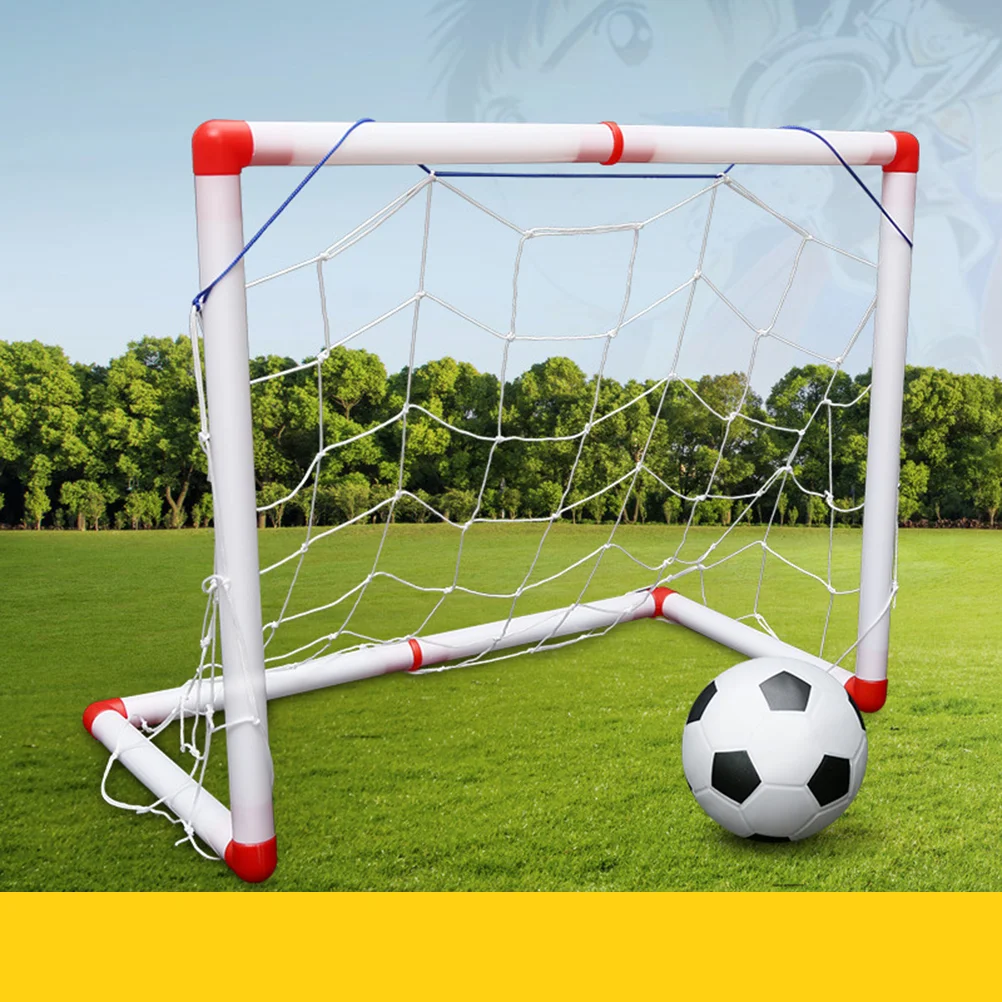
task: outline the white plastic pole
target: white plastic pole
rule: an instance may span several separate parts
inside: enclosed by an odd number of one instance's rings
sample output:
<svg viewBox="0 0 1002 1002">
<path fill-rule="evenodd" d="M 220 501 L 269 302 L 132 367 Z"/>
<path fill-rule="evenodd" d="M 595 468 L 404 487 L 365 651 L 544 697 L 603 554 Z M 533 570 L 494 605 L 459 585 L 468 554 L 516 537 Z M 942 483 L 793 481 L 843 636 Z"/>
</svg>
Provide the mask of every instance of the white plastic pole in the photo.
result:
<svg viewBox="0 0 1002 1002">
<path fill-rule="evenodd" d="M 269 700 L 372 677 L 473 657 L 494 650 L 498 651 L 611 627 L 617 623 L 652 617 L 655 613 L 655 602 L 648 591 L 600 601 L 503 620 L 382 645 L 335 653 L 297 664 L 272 668 L 265 672 L 266 693 Z M 122 700 L 125 716 L 135 723 L 158 724 L 181 707 L 189 713 L 203 712 L 211 705 L 222 706 L 224 692 L 228 693 L 229 679 L 219 680 L 127 697 Z"/>
<path fill-rule="evenodd" d="M 768 656 L 797 658 L 831 672 L 843 685 L 852 673 L 664 587 L 651 592 L 632 593 L 616 598 L 493 622 L 378 646 L 331 654 L 295 665 L 272 668 L 265 673 L 266 694 L 269 700 L 391 673 L 410 670 L 608 628 L 619 623 L 659 616 L 685 627 L 750 658 Z M 222 704 L 227 681 L 216 679 L 197 684 L 123 698 L 124 715 L 135 723 L 158 724 L 181 707 L 187 713 L 199 713 Z"/>
<path fill-rule="evenodd" d="M 225 855 L 232 838 L 231 813 L 213 796 L 124 717 L 112 708 L 96 715 L 90 725 L 90 732 L 133 775 L 170 811 L 192 827 L 196 835 L 221 856 Z"/>
<path fill-rule="evenodd" d="M 218 587 L 223 673 L 227 683 L 225 708 L 230 800 L 234 845 L 227 861 L 240 873 L 241 858 L 273 857 L 274 827 L 272 800 L 272 765 L 268 741 L 261 614 L 246 301 L 244 268 L 242 261 L 214 286 L 203 307 L 204 349 L 215 534 L 215 573 Z M 203 288 L 219 277 L 244 248 L 240 174 L 196 176 L 195 183 L 200 280 Z"/>
<path fill-rule="evenodd" d="M 852 673 L 804 651 L 771 635 L 756 629 L 675 592 L 671 593 L 663 599 L 662 612 L 664 617 L 750 658 L 771 657 L 791 658 L 812 664 L 831 674 L 843 685 L 851 677 Z"/>
<path fill-rule="evenodd" d="M 910 245 L 883 216 L 879 232 L 877 298 L 874 331 L 860 586 L 856 672 L 859 688 L 869 690 L 869 699 L 854 688 L 853 693 L 864 709 L 878 709 L 886 696 L 890 618 L 897 524 L 902 411 L 912 252 Z M 913 231 L 917 173 L 911 172 L 888 172 L 883 174 L 882 205 L 909 239 Z"/>
<path fill-rule="evenodd" d="M 374 122 L 361 125 L 327 163 L 331 165 L 432 164 L 594 163 L 761 164 L 838 165 L 838 159 L 817 137 L 797 130 L 597 124 L 470 123 L 410 123 Z M 254 146 L 250 166 L 283 165 L 312 166 L 321 161 L 351 126 L 350 122 L 309 123 L 249 122 Z M 825 132 L 821 133 L 851 165 L 886 164 L 894 158 L 898 144 L 890 132 Z"/>
</svg>

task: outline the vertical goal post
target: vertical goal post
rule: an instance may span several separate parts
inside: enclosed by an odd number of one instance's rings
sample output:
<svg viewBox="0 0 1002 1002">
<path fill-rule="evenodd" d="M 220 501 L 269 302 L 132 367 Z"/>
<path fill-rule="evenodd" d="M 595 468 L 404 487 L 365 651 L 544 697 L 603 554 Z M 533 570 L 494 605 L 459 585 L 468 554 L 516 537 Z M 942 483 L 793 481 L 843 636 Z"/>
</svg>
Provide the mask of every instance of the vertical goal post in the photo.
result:
<svg viewBox="0 0 1002 1002">
<path fill-rule="evenodd" d="M 864 711 L 877 711 L 886 699 L 890 609 L 894 596 L 900 439 L 918 150 L 917 139 L 905 132 L 812 132 L 794 129 L 748 129 L 601 124 L 441 123 L 296 123 L 209 121 L 195 130 L 193 148 L 201 302 L 208 422 L 207 451 L 214 506 L 214 570 L 211 582 L 217 597 L 223 676 L 159 692 L 92 703 L 83 717 L 86 728 L 175 815 L 247 881 L 262 881 L 275 869 L 276 849 L 267 712 L 268 699 L 396 671 L 407 671 L 643 618 L 664 617 L 749 656 L 796 656 L 834 673 Z M 317 657 L 290 672 L 285 665 L 266 670 L 263 638 L 248 338 L 241 172 L 250 166 L 313 166 L 321 165 L 472 165 L 593 164 L 602 172 L 617 164 L 756 164 L 835 167 L 882 166 L 882 180 L 855 674 L 663 587 L 597 602 Z M 144 735 L 139 725 L 154 726 L 178 712 L 200 713 L 225 706 L 229 783 L 229 809 Z"/>
</svg>

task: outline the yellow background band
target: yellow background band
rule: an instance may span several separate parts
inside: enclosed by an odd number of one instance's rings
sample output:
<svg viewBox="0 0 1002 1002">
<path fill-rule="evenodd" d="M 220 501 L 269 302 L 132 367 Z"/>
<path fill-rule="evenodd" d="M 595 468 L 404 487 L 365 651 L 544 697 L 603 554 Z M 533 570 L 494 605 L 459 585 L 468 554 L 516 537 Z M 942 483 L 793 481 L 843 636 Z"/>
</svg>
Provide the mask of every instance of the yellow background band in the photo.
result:
<svg viewBox="0 0 1002 1002">
<path fill-rule="evenodd" d="M 150 996 L 253 998 L 368 998 L 603 997 L 608 999 L 670 997 L 695 989 L 697 998 L 796 1000 L 934 998 L 962 1000 L 1000 996 L 1002 895 L 926 894 L 678 894 L 283 894 L 8 894 L 0 896 L 6 998 Z"/>
</svg>

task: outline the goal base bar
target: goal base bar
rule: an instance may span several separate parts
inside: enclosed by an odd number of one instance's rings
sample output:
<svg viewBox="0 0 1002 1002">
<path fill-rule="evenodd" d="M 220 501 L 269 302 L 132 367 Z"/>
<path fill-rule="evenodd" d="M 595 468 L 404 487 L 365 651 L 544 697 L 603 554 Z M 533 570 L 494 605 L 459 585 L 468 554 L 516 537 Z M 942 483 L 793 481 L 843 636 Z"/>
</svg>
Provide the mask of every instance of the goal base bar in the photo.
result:
<svg viewBox="0 0 1002 1002">
<path fill-rule="evenodd" d="M 387 644 L 336 653 L 307 662 L 268 669 L 265 674 L 267 698 L 271 699 L 402 671 L 412 671 L 508 649 L 611 628 L 621 622 L 657 618 L 686 627 L 749 658 L 772 656 L 795 658 L 823 669 L 843 683 L 861 708 L 870 712 L 883 705 L 887 682 L 862 681 L 848 671 L 683 596 L 669 588 L 659 587 L 605 600 Z M 252 846 L 233 842 L 231 812 L 147 737 L 140 728 L 155 725 L 180 714 L 189 715 L 223 707 L 225 697 L 222 679 L 213 679 L 135 696 L 102 700 L 89 706 L 84 714 L 84 727 L 156 797 L 154 806 L 168 809 L 230 865 L 236 874 L 250 883 L 266 879 L 276 867 L 275 838 Z"/>
</svg>

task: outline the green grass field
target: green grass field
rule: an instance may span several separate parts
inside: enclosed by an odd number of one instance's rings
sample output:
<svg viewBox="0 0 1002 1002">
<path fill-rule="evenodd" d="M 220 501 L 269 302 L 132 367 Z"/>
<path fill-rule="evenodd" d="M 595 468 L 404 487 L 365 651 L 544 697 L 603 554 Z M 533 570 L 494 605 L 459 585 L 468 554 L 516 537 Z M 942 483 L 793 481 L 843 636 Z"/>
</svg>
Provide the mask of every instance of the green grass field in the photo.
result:
<svg viewBox="0 0 1002 1002">
<path fill-rule="evenodd" d="M 845 816 L 821 834 L 792 846 L 749 843 L 731 836 L 705 817 L 684 785 L 679 740 L 690 702 L 712 676 L 737 660 L 733 654 L 682 630 L 647 620 L 561 651 L 416 678 L 398 674 L 277 702 L 270 705 L 280 869 L 261 889 L 338 890 L 731 890 L 1000 890 L 1002 639 L 998 576 L 1002 561 L 1002 532 L 912 531 L 900 535 L 900 598 L 893 622 L 890 703 L 869 719 L 870 765 L 860 794 Z M 179 831 L 160 818 L 134 816 L 105 805 L 98 790 L 106 755 L 81 727 L 80 711 L 94 699 L 175 685 L 189 676 L 196 658 L 203 599 L 199 585 L 212 561 L 210 532 L 2 533 L 0 571 L 4 585 L 0 666 L 2 793 L 0 888 L 7 890 L 240 889 L 229 870 L 173 843 Z M 530 527 L 486 527 L 469 537 L 462 558 L 462 584 L 508 586 L 526 571 L 539 534 Z M 379 565 L 423 582 L 448 583 L 456 560 L 456 533 L 438 526 L 395 526 Z M 366 527 L 329 541 L 297 586 L 296 600 L 313 604 L 368 573 L 378 540 L 378 527 Z M 802 644 L 817 638 L 823 602 L 812 583 L 772 562 L 762 605 L 773 624 Z M 430 599 L 380 580 L 359 613 L 360 628 L 404 633 L 430 609 Z M 607 529 L 564 526 L 549 540 L 536 579 L 603 543 Z M 707 577 L 715 605 L 740 612 L 758 575 L 757 553 L 748 552 L 724 575 Z M 802 528 L 779 530 L 775 545 L 798 563 L 819 570 L 824 567 L 827 533 Z M 646 559 L 658 559 L 678 543 L 677 529 L 624 526 L 616 539 Z M 589 595 L 615 594 L 645 583 L 650 577 L 611 550 Z M 431 630 L 507 614 L 505 603 L 454 598 L 433 619 Z M 560 580 L 548 595 L 527 594 L 522 612 L 573 598 L 585 581 L 585 571 Z M 262 557 L 268 560 L 299 545 L 297 530 L 263 530 Z M 858 556 L 858 532 L 840 532 L 836 574 L 849 575 Z M 119 767 L 111 777 L 110 792 L 123 800 L 141 800 L 145 792 Z M 831 630 L 836 646 L 852 635 L 854 609 L 849 598 L 840 604 Z M 266 616 L 282 594 L 283 570 L 265 581 Z M 217 747 L 208 786 L 224 795 L 224 757 Z M 287 647 L 330 627 L 289 627 Z M 694 576 L 679 590 L 699 596 Z M 753 538 L 734 533 L 734 547 Z"/>
</svg>

